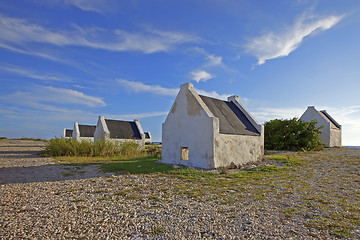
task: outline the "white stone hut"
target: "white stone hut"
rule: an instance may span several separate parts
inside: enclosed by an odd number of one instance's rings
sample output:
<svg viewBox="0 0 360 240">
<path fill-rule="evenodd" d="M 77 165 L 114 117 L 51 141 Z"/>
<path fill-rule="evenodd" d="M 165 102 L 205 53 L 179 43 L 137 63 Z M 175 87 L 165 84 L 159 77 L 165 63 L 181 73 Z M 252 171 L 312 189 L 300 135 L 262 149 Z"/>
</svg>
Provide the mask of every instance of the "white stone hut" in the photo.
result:
<svg viewBox="0 0 360 240">
<path fill-rule="evenodd" d="M 95 125 L 81 125 L 77 123 L 79 122 L 74 122 L 74 126 L 72 136 L 75 139 L 79 141 L 86 140 L 90 141 L 94 141 L 94 134 L 96 127 Z"/>
<path fill-rule="evenodd" d="M 95 141 L 99 139 L 103 139 L 107 140 L 123 142 L 126 141 L 133 141 L 140 145 L 140 147 L 144 146 L 145 142 L 145 134 L 140 124 L 139 120 L 129 121 L 115 120 L 105 119 L 104 116 L 99 116 L 99 117 L 95 132 L 95 138 L 94 136 Z"/>
<path fill-rule="evenodd" d="M 145 136 L 145 144 L 152 144 L 152 137 L 150 133 L 151 132 L 144 132 Z"/>
<path fill-rule="evenodd" d="M 232 96 L 226 101 L 199 95 L 195 91 L 191 83 L 186 83 L 180 86 L 180 90 L 165 121 L 162 126 L 162 162 L 166 163 L 184 165 L 190 167 L 196 167 L 204 169 L 210 169 L 222 167 L 228 167 L 232 162 L 237 165 L 242 165 L 251 162 L 262 160 L 264 152 L 264 126 L 257 123 L 257 122 L 239 101 L 237 96 Z"/>
<path fill-rule="evenodd" d="M 311 121 L 315 119 L 317 120 L 317 122 L 316 126 L 320 126 L 323 125 L 322 132 L 320 135 L 320 140 L 324 143 L 326 147 L 340 147 L 341 145 L 341 125 L 336 122 L 325 110 L 320 111 L 316 110 L 314 106 L 309 106 L 302 116 L 301 115 L 300 120 L 305 121 Z"/>
<path fill-rule="evenodd" d="M 74 129 L 68 129 L 64 128 L 63 134 L 63 138 L 72 138 L 73 130 Z"/>
</svg>

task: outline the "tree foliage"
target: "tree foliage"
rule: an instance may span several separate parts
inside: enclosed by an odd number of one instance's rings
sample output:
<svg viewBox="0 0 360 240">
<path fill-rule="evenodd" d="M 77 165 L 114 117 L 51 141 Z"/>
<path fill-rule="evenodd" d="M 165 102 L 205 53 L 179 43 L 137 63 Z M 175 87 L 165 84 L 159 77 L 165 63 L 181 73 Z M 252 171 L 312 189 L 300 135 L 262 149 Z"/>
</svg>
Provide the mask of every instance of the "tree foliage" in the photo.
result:
<svg viewBox="0 0 360 240">
<path fill-rule="evenodd" d="M 287 120 L 279 119 L 275 119 L 265 123 L 265 134 L 264 139 L 265 145 L 265 149 L 270 150 L 286 150 L 290 151 L 307 150 L 307 151 L 314 150 L 319 150 L 323 149 L 324 145 L 320 140 L 319 134 L 321 133 L 323 126 L 317 127 L 316 125 L 317 121 L 315 120 L 308 122 L 304 122 L 296 118 Z"/>
</svg>

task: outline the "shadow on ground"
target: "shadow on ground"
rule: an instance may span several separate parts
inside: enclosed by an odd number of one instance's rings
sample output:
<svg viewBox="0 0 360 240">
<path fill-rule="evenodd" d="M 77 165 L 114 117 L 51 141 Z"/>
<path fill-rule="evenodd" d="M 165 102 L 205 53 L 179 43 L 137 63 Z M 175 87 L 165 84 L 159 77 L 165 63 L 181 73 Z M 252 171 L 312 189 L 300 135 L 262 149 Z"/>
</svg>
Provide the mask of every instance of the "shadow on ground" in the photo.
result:
<svg viewBox="0 0 360 240">
<path fill-rule="evenodd" d="M 0 168 L 0 184 L 22 183 L 45 182 L 49 182 L 69 180 L 88 179 L 88 178 L 108 176 L 114 173 L 105 173 L 101 170 L 99 165 L 76 166 L 66 165 L 43 165 L 41 166 L 19 167 L 14 167 Z"/>
</svg>

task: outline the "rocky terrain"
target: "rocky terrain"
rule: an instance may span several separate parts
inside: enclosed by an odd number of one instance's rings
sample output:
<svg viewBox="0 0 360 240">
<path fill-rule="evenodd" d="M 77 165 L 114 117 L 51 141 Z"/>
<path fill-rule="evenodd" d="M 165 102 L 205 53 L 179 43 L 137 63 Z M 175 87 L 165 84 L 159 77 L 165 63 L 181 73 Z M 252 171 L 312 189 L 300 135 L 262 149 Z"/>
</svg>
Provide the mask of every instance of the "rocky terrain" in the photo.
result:
<svg viewBox="0 0 360 240">
<path fill-rule="evenodd" d="M 82 166 L 56 165 L 54 159 L 42 157 L 38 154 L 44 146 L 43 142 L 12 140 L 0 140 L 0 239 L 360 239 L 360 149 L 328 149 L 314 153 L 298 153 L 294 155 L 301 160 L 302 164 L 282 170 L 271 166 L 271 161 L 262 165 L 267 167 L 247 174 L 252 178 L 244 178 L 234 173 L 219 174 L 214 177 L 205 177 L 191 178 L 168 174 L 119 174 L 102 172 L 97 165 Z"/>
</svg>

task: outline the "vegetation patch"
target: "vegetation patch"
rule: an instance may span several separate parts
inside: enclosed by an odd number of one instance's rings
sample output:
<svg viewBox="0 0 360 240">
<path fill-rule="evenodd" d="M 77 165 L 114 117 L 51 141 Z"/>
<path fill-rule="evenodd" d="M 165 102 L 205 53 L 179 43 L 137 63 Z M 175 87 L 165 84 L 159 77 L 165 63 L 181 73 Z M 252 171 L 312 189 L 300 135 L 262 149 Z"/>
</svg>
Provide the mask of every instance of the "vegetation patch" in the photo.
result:
<svg viewBox="0 0 360 240">
<path fill-rule="evenodd" d="M 63 138 L 55 138 L 48 141 L 45 147 L 44 155 L 53 157 L 60 156 L 71 156 L 94 157 L 112 157 L 116 156 L 127 157 L 138 157 L 145 156 L 146 152 L 141 150 L 138 144 L 132 141 L 118 142 L 107 141 L 103 140 L 99 140 L 94 143 L 91 141 L 84 140 L 80 141 L 71 138 L 67 139 Z"/>
<path fill-rule="evenodd" d="M 322 127 L 317 127 L 316 125 L 317 121 L 315 120 L 308 122 L 304 122 L 296 118 L 287 120 L 279 119 L 275 119 L 265 123 L 265 127 L 264 144 L 266 150 L 280 150 L 295 151 L 304 150 L 308 151 L 315 150 L 319 150 L 323 149 L 324 145 L 320 140 L 320 135 Z"/>
</svg>

